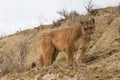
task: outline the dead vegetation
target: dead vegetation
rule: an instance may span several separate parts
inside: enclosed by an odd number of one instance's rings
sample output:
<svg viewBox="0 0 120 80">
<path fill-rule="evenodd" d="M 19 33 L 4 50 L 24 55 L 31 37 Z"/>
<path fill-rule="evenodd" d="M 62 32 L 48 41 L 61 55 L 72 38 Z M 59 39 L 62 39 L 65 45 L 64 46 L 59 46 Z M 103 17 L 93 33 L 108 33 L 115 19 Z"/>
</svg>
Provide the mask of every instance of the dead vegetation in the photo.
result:
<svg viewBox="0 0 120 80">
<path fill-rule="evenodd" d="M 19 57 L 16 53 L 15 55 L 15 51 L 14 53 L 11 49 L 8 53 L 3 54 L 3 55 L 0 60 L 0 69 L 1 73 L 0 71 L 0 76 L 2 76 L 10 72 L 12 72 L 16 70 L 17 71 L 21 71 L 21 66 L 19 61 Z"/>
<path fill-rule="evenodd" d="M 13 36 L 7 37 L 0 39 L 0 70 L 1 80 L 14 80 L 12 79 L 18 80 L 16 79 L 23 80 L 72 80 L 77 80 L 81 79 L 83 80 L 83 78 L 87 80 L 119 80 L 120 78 L 120 49 L 120 24 L 119 26 L 120 20 L 120 14 L 118 14 L 118 11 L 119 7 L 110 7 L 108 8 L 98 9 L 97 11 L 99 15 L 95 15 L 90 16 L 88 13 L 87 16 L 94 17 L 96 21 L 96 30 L 91 41 L 91 44 L 89 49 L 88 50 L 86 55 L 83 60 L 88 65 L 85 67 L 79 67 L 79 68 L 74 66 L 70 68 L 66 68 L 65 65 L 65 58 L 63 57 L 64 53 L 60 51 L 60 55 L 58 55 L 56 62 L 52 65 L 48 67 L 42 68 L 38 65 L 35 63 L 39 62 L 38 56 L 39 56 L 39 46 L 40 41 L 41 37 L 45 35 L 47 33 L 53 30 L 59 29 L 58 27 L 54 28 L 52 23 L 52 25 L 43 25 L 44 28 L 41 30 L 39 26 L 39 30 L 38 32 L 37 29 L 29 30 L 25 31 L 27 32 L 19 32 L 19 34 L 14 34 Z M 74 24 L 74 20 L 76 22 L 86 17 L 86 15 L 81 17 L 81 15 L 74 12 L 68 16 L 70 20 L 67 20 L 57 21 L 60 22 L 60 27 L 64 27 L 63 28 L 69 24 Z M 33 68 L 29 68 L 34 61 L 35 65 Z M 21 70 L 21 64 L 23 68 L 24 67 L 28 67 L 27 68 L 26 70 L 25 68 Z M 34 31 L 37 33 L 33 36 Z M 28 36 L 32 36 L 32 37 L 30 37 Z M 51 28 L 48 27 L 53 27 Z M 22 37 L 27 37 L 25 38 Z"/>
<path fill-rule="evenodd" d="M 93 15 L 94 16 L 98 14 L 98 10 L 93 8 L 97 7 L 96 6 L 93 1 L 94 0 L 89 0 L 88 3 L 87 2 L 84 6 L 87 11 L 89 14 L 89 15 Z"/>
<path fill-rule="evenodd" d="M 28 48 L 27 41 L 25 40 L 20 41 L 17 45 L 18 53 L 15 52 L 14 49 L 9 49 L 8 52 L 7 52 L 1 56 L 0 63 L 0 76 L 1 76 L 10 72 L 11 72 L 15 71 L 20 72 L 24 70 L 24 63 L 25 63 L 28 52 Z"/>
<path fill-rule="evenodd" d="M 67 10 L 63 9 L 59 11 L 57 11 L 57 13 L 65 18 L 66 18 L 68 14 Z"/>
<path fill-rule="evenodd" d="M 24 64 L 26 60 L 28 53 L 28 49 L 29 51 L 28 47 L 28 43 L 26 39 L 22 40 L 17 44 L 17 46 L 18 50 L 20 59 L 21 66 L 24 67 Z"/>
</svg>

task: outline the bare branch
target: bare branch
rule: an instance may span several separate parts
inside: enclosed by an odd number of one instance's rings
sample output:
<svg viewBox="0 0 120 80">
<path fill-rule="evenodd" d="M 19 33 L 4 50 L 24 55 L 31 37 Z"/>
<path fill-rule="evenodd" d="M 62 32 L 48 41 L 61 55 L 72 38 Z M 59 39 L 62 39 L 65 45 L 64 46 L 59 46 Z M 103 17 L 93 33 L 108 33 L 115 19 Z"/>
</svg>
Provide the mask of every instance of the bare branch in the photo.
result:
<svg viewBox="0 0 120 80">
<path fill-rule="evenodd" d="M 91 12 L 95 6 L 93 2 L 93 0 L 90 0 L 85 7 L 88 12 Z"/>
<path fill-rule="evenodd" d="M 66 18 L 67 16 L 67 11 L 65 9 L 61 9 L 63 10 L 57 11 L 58 14 Z"/>
</svg>

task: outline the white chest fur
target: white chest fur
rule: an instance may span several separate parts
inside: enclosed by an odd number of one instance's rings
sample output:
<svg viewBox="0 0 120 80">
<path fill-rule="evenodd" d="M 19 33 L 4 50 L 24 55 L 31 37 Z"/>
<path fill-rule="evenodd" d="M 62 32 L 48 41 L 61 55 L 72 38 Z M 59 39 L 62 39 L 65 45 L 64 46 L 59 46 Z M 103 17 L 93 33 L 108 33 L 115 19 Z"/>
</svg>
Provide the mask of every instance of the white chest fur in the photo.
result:
<svg viewBox="0 0 120 80">
<path fill-rule="evenodd" d="M 79 49 L 87 48 L 90 42 L 90 39 L 88 38 L 79 38 L 78 40 L 74 42 L 74 47 L 76 51 Z"/>
</svg>

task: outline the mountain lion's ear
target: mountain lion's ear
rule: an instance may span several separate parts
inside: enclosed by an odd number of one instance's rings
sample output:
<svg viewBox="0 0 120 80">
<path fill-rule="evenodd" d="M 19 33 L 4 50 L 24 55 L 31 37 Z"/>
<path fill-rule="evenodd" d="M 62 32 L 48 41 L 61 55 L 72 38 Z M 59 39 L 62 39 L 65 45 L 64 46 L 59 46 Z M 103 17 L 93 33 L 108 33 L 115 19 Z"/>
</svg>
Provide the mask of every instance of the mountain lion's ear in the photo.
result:
<svg viewBox="0 0 120 80">
<path fill-rule="evenodd" d="M 95 19 L 93 18 L 91 18 L 90 21 L 95 24 Z"/>
</svg>

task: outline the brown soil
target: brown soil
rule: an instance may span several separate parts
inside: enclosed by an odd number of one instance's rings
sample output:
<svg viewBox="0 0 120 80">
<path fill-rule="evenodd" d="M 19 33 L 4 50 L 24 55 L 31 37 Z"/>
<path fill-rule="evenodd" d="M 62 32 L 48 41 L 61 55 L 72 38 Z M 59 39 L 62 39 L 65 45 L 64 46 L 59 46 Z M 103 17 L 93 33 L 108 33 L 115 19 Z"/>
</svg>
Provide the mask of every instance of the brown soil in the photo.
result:
<svg viewBox="0 0 120 80">
<path fill-rule="evenodd" d="M 33 29 L 17 32 L 16 34 L 12 35 L 2 38 L 0 38 L 0 80 L 120 80 L 120 8 L 116 7 L 111 7 L 103 9 L 99 9 L 97 15 L 93 16 L 92 14 L 90 17 L 94 17 L 96 21 L 96 30 L 91 41 L 89 49 L 88 49 L 83 61 L 88 65 L 85 67 L 75 67 L 75 66 L 67 68 L 66 66 L 64 52 L 60 52 L 54 64 L 48 67 L 41 68 L 39 59 L 40 57 L 39 52 L 39 48 L 40 40 L 45 34 L 53 30 L 64 28 L 70 25 L 72 21 L 68 20 L 62 21 L 59 26 L 60 27 L 55 27 L 52 25 L 42 25 L 43 27 L 40 26 Z"/>
</svg>

